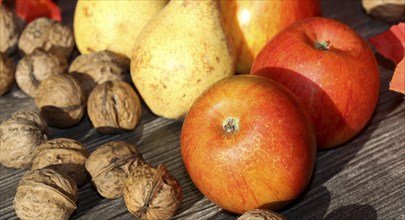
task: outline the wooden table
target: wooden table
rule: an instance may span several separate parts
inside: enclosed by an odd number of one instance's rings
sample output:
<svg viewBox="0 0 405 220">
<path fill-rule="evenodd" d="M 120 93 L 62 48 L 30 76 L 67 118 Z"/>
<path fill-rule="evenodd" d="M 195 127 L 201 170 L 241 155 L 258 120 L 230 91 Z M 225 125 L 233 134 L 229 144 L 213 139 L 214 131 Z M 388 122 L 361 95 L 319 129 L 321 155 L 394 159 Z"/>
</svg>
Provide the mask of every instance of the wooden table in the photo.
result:
<svg viewBox="0 0 405 220">
<path fill-rule="evenodd" d="M 380 96 L 377 108 L 371 120 L 363 131 L 349 142 L 335 149 L 318 152 L 314 174 L 308 188 L 298 201 L 279 211 L 289 219 L 405 219 L 405 167 L 404 163 L 405 137 L 405 105 L 404 96 L 388 90 L 389 81 L 395 65 L 375 52 L 379 65 L 381 84 Z M 102 135 L 96 132 L 86 116 L 79 125 L 69 129 L 49 128 L 49 138 L 66 137 L 81 141 L 92 151 L 102 144 L 112 140 L 124 140 L 134 144 L 143 155 L 145 160 L 154 165 L 161 163 L 166 164 L 170 172 L 181 184 L 184 194 L 184 200 L 178 214 L 172 219 L 235 219 L 237 215 L 222 210 L 203 196 L 191 181 L 186 171 L 180 155 L 179 140 L 182 122 L 156 117 L 144 105 L 141 123 L 132 131 L 115 135 Z M 323 16 L 339 20 L 349 25 L 363 37 L 367 39 L 388 29 L 390 25 L 366 15 L 361 6 L 360 1 L 354 0 L 322 0 Z M 79 206 L 70 219 L 132 219 L 126 208 L 123 199 L 107 200 L 102 197 L 87 183 L 79 189 Z M 11 169 L 0 166 L 0 219 L 17 219 L 12 204 L 18 182 L 27 169 Z M 26 110 L 37 111 L 33 99 L 24 94 L 15 84 L 11 91 L 0 97 L 0 120 L 4 121 L 14 112 Z M 60 0 L 58 3 L 62 9 L 64 24 L 72 25 L 75 1 Z"/>
</svg>

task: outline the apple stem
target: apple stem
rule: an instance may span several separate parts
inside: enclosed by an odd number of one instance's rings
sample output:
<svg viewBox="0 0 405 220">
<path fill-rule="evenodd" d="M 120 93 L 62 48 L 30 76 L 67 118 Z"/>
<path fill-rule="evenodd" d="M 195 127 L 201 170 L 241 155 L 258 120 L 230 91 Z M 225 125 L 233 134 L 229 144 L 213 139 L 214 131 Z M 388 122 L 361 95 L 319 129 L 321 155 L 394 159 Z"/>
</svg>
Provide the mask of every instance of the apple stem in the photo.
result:
<svg viewBox="0 0 405 220">
<path fill-rule="evenodd" d="M 329 50 L 330 48 L 330 41 L 326 41 L 320 42 L 316 41 L 314 47 L 315 45 L 315 48 L 323 50 Z"/>
<path fill-rule="evenodd" d="M 239 120 L 234 118 L 228 117 L 230 118 L 228 118 L 224 120 L 222 125 L 225 132 L 228 133 L 233 133 L 239 130 Z"/>
</svg>

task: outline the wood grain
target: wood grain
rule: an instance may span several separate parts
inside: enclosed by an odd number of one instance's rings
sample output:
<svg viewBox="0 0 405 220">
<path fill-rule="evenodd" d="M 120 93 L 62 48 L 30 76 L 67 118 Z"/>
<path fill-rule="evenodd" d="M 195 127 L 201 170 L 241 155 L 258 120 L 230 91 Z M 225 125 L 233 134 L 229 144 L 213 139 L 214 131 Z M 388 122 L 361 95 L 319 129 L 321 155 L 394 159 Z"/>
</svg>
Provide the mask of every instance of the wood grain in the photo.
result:
<svg viewBox="0 0 405 220">
<path fill-rule="evenodd" d="M 404 162 L 405 144 L 405 103 L 404 96 L 388 90 L 388 84 L 394 68 L 393 64 L 375 52 L 379 64 L 381 88 L 378 106 L 372 118 L 364 130 L 349 142 L 335 149 L 318 152 L 314 174 L 309 186 L 302 196 L 293 203 L 279 212 L 290 219 L 405 219 L 405 167 Z M 49 128 L 49 138 L 66 137 L 82 141 L 91 152 L 102 144 L 112 140 L 124 140 L 136 145 L 146 161 L 154 165 L 162 163 L 166 164 L 171 174 L 180 182 L 184 192 L 184 199 L 181 208 L 173 219 L 218 219 L 229 220 L 236 219 L 237 215 L 224 211 L 205 198 L 198 190 L 189 178 L 182 161 L 179 146 L 179 138 L 182 122 L 155 117 L 143 104 L 143 113 L 141 121 L 135 130 L 115 135 L 103 135 L 96 132 L 86 116 L 79 125 L 69 129 Z M 346 23 L 366 39 L 388 29 L 390 25 L 366 15 L 359 0 L 322 0 L 323 15 Z M 79 191 L 79 205 L 71 219 L 133 219 L 126 209 L 123 199 L 107 200 L 102 197 L 87 183 Z M 0 219 L 17 219 L 12 204 L 18 182 L 27 169 L 11 169 L 0 166 Z M 0 97 L 0 121 L 3 121 L 15 112 L 28 110 L 37 111 L 32 98 L 25 95 L 15 84 L 12 91 Z M 72 26 L 75 1 L 57 1 L 62 8 L 63 22 Z"/>
</svg>

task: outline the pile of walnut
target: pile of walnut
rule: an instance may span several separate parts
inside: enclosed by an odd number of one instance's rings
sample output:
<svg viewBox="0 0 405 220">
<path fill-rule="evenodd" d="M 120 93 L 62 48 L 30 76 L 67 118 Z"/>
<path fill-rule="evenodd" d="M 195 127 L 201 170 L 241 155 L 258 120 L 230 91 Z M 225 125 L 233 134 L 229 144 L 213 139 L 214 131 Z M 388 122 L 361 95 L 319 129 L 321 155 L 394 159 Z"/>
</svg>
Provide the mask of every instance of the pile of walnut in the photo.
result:
<svg viewBox="0 0 405 220">
<path fill-rule="evenodd" d="M 41 114 L 50 126 L 62 128 L 67 128 L 79 124 L 86 112 L 94 126 L 100 133 L 115 133 L 134 129 L 140 120 L 141 116 L 141 105 L 139 97 L 132 86 L 127 82 L 129 59 L 123 56 L 107 51 L 102 51 L 78 56 L 69 64 L 68 60 L 73 59 L 72 54 L 75 45 L 72 30 L 68 27 L 48 18 L 39 18 L 29 23 L 22 29 L 21 22 L 15 14 L 1 7 L 1 28 L 2 32 L 1 43 L 0 95 L 5 94 L 12 86 L 15 81 L 19 88 L 29 96 L 35 98 L 35 103 Z M 11 57 L 22 56 L 16 65 Z M 14 53 L 18 47 L 19 54 Z"/>
<path fill-rule="evenodd" d="M 128 211 L 140 219 L 167 219 L 174 215 L 182 203 L 182 190 L 180 184 L 169 173 L 164 165 L 154 167 L 146 163 L 141 155 L 132 144 L 122 141 L 111 141 L 100 146 L 90 154 L 83 144 L 73 139 L 63 138 L 47 139 L 47 123 L 38 113 L 30 112 L 18 112 L 0 125 L 0 163 L 6 167 L 15 168 L 31 168 L 31 170 L 23 176 L 19 183 L 13 205 L 18 217 L 22 219 L 68 219 L 77 207 L 78 195 L 78 188 L 88 182 L 88 172 L 91 176 L 93 185 L 102 196 L 108 199 L 114 199 L 123 196 Z"/>
<path fill-rule="evenodd" d="M 174 215 L 182 201 L 182 192 L 180 184 L 169 173 L 164 165 L 154 167 L 146 163 L 132 144 L 121 141 L 113 141 L 100 146 L 90 154 L 85 145 L 73 139 L 63 138 L 48 139 L 48 127 L 68 128 L 77 125 L 87 113 L 92 124 L 101 133 L 115 133 L 134 129 L 141 118 L 141 105 L 139 97 L 132 86 L 127 82 L 129 59 L 108 51 L 104 51 L 71 57 L 75 46 L 73 34 L 70 28 L 48 18 L 39 18 L 24 26 L 15 14 L 0 6 L 0 26 L 2 33 L 0 43 L 0 95 L 6 94 L 15 83 L 26 94 L 34 99 L 38 112 L 18 112 L 0 125 L 0 162 L 3 166 L 13 168 L 32 168 L 22 178 L 19 183 L 13 205 L 18 217 L 22 219 L 68 219 L 77 207 L 78 195 L 78 188 L 88 182 L 90 174 L 93 185 L 102 196 L 109 199 L 123 197 L 128 211 L 140 219 L 167 219 Z"/>
</svg>

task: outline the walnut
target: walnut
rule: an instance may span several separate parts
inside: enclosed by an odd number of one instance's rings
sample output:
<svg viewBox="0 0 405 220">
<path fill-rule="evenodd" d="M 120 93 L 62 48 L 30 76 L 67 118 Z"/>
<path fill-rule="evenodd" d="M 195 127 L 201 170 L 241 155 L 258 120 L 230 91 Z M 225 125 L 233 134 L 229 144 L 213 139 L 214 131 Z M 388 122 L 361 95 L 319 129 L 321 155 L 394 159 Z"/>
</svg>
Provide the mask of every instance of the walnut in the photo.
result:
<svg viewBox="0 0 405 220">
<path fill-rule="evenodd" d="M 253 209 L 255 210 L 250 210 L 242 214 L 237 220 L 285 220 L 287 219 L 283 216 L 275 212 L 269 210 L 263 209 Z"/>
<path fill-rule="evenodd" d="M 37 90 L 37 93 L 35 99 L 35 103 L 48 123 L 50 125 L 63 128 L 70 127 L 80 122 L 85 112 L 85 94 L 79 83 L 75 78 L 68 74 L 59 74 L 57 75 L 52 75 L 41 82 Z"/>
<path fill-rule="evenodd" d="M 27 173 L 23 176 L 18 185 L 16 194 L 14 199 L 13 206 L 17 215 L 21 219 L 63 219 L 68 220 L 70 216 L 77 207 L 76 205 L 78 198 L 78 190 L 74 181 L 70 178 L 51 169 L 44 169 L 34 170 Z"/>
<path fill-rule="evenodd" d="M 77 57 L 71 64 L 68 71 L 77 77 L 82 81 L 85 88 L 88 94 L 98 85 L 103 83 L 107 81 L 125 80 L 126 74 L 129 68 L 129 59 L 121 55 L 108 51 L 101 51 L 88 54 L 84 54 Z"/>
<path fill-rule="evenodd" d="M 118 198 L 122 196 L 123 184 L 128 175 L 130 166 L 136 167 L 143 162 L 142 156 L 136 150 L 135 146 L 123 141 L 111 141 L 99 147 L 93 152 L 90 155 L 85 165 L 86 169 L 90 173 L 93 182 L 99 193 L 104 197 L 110 199 Z"/>
<path fill-rule="evenodd" d="M 88 110 L 88 115 L 94 127 L 101 133 L 115 133 L 124 130 L 133 130 L 140 120 L 141 116 L 141 105 L 139 97 L 134 90 L 128 83 L 121 81 L 107 81 L 97 87 L 91 92 L 87 102 Z"/>
<path fill-rule="evenodd" d="M 2 95 L 8 91 L 12 86 L 14 81 L 15 69 L 15 65 L 12 59 L 11 59 L 5 54 L 1 52 L 0 53 L 0 95 Z"/>
<path fill-rule="evenodd" d="M 53 169 L 60 173 L 65 174 L 70 177 L 76 182 L 78 186 L 84 185 L 87 181 L 87 174 L 84 165 L 89 155 L 89 153 L 84 145 L 77 141 L 72 139 L 64 138 L 59 138 L 50 140 L 45 143 L 41 144 L 36 150 L 36 155 L 32 161 L 31 170 L 40 169 L 45 167 Z"/>
<path fill-rule="evenodd" d="M 168 219 L 175 214 L 176 210 L 180 207 L 182 200 L 182 190 L 180 185 L 175 178 L 170 175 L 164 165 L 160 165 L 156 168 L 152 167 L 146 163 L 141 166 L 135 167 L 134 169 L 131 167 L 129 176 L 124 185 L 124 201 L 129 212 L 140 219 Z"/>
<path fill-rule="evenodd" d="M 3 53 L 10 54 L 15 51 L 20 33 L 22 28 L 22 23 L 16 15 L 16 14 L 8 10 L 3 6 L 0 6 L 0 28 L 1 32 L 0 45 L 0 52 Z"/>
<path fill-rule="evenodd" d="M 362 0 L 362 5 L 365 10 L 367 14 L 371 15 L 375 17 L 391 23 L 397 23 L 403 21 L 405 21 L 405 1 L 401 0 L 372 0 L 374 1 L 366 0 Z"/>
<path fill-rule="evenodd" d="M 275 212 L 269 210 L 261 209 L 254 209 L 256 210 L 251 210 L 244 213 L 239 218 L 238 216 L 237 220 L 286 220 L 286 218 L 279 214 Z"/>
<path fill-rule="evenodd" d="M 34 156 L 35 149 L 41 144 L 47 141 L 47 124 L 41 116 L 36 113 L 30 112 L 19 112 L 11 116 L 11 118 L 3 122 L 0 126 L 0 163 L 7 167 L 18 168 L 29 167 Z"/>
<path fill-rule="evenodd" d="M 70 55 L 74 47 L 74 39 L 72 30 L 69 27 L 65 26 L 58 22 L 45 17 L 41 17 L 36 19 L 28 24 L 21 34 L 18 44 L 19 49 L 25 54 L 29 54 L 33 52 L 36 48 L 42 48 L 46 51 L 53 53 L 66 58 L 67 59 Z"/>
<path fill-rule="evenodd" d="M 32 53 L 25 56 L 20 60 L 17 66 L 16 77 L 16 81 L 19 87 L 27 94 L 32 97 L 36 97 L 36 92 L 40 82 L 52 75 L 59 74 L 63 73 L 67 67 L 67 63 L 65 58 L 61 58 L 53 54 L 49 53 L 45 51 L 41 48 L 36 48 Z"/>
</svg>

